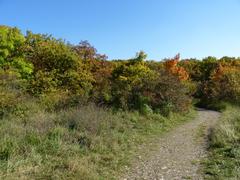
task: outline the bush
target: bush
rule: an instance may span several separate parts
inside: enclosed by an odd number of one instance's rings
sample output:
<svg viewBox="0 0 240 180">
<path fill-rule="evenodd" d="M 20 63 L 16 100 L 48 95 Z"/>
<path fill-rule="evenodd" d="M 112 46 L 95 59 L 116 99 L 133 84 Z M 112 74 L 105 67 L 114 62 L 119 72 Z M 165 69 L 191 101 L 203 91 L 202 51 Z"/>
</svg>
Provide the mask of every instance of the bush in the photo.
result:
<svg viewBox="0 0 240 180">
<path fill-rule="evenodd" d="M 13 112 L 17 105 L 23 102 L 26 98 L 24 94 L 23 83 L 16 75 L 15 72 L 9 71 L 1 71 L 0 69 L 0 118 L 2 118 L 2 117 L 10 112 Z"/>
<path fill-rule="evenodd" d="M 157 78 L 153 81 L 149 81 L 148 84 L 148 92 L 150 99 L 150 104 L 153 108 L 154 109 L 158 110 L 165 115 L 167 115 L 171 112 L 184 112 L 188 110 L 191 104 L 191 99 L 189 95 L 188 96 L 189 90 L 187 87 L 183 82 L 179 80 L 179 78 L 165 71 L 162 71 Z"/>
<path fill-rule="evenodd" d="M 144 115 L 149 115 L 153 113 L 153 111 L 151 107 L 146 104 L 144 104 L 140 110 L 140 112 Z"/>
<path fill-rule="evenodd" d="M 223 67 L 220 63 L 219 66 L 214 72 L 211 77 L 211 80 L 206 83 L 205 89 L 204 94 L 205 92 L 205 99 L 210 102 L 213 101 L 226 101 L 234 103 L 236 103 L 240 102 L 240 74 L 239 67 L 227 67 L 229 66 Z"/>
<path fill-rule="evenodd" d="M 26 37 L 25 48 L 25 54 L 28 61 L 34 65 L 34 78 L 30 82 L 30 90 L 34 94 L 39 94 L 51 91 L 53 89 L 64 89 L 73 93 L 84 96 L 89 94 L 92 87 L 93 78 L 90 72 L 87 71 L 82 61 L 72 49 L 71 46 L 65 44 L 62 40 L 58 40 L 52 37 L 47 35 L 35 34 L 28 32 Z"/>
<path fill-rule="evenodd" d="M 130 109 L 138 109 L 142 106 L 138 104 L 144 98 L 141 98 L 145 96 L 143 95 L 144 87 L 144 82 L 150 79 L 154 72 L 149 69 L 146 65 L 143 58 L 139 57 L 140 56 L 144 56 L 140 53 L 139 55 L 137 54 L 136 58 L 128 60 L 125 64 L 120 64 L 113 70 L 112 75 L 111 82 L 112 80 L 112 103 L 115 107 L 125 109 L 125 110 Z"/>
<path fill-rule="evenodd" d="M 12 28 L 5 26 L 0 26 L 0 69 L 8 70 L 9 69 L 14 70 L 16 74 L 17 73 L 23 78 L 27 79 L 30 78 L 33 71 L 33 67 L 31 63 L 27 61 L 24 57 L 23 48 L 25 41 L 23 34 L 21 34 L 20 30 L 16 28 Z"/>
</svg>

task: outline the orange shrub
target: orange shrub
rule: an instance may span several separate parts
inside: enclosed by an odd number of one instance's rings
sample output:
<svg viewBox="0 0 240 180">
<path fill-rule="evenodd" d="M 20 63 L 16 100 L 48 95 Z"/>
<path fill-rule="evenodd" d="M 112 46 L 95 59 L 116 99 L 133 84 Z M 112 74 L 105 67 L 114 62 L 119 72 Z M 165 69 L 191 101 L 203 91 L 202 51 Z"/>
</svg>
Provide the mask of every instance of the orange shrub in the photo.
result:
<svg viewBox="0 0 240 180">
<path fill-rule="evenodd" d="M 189 75 L 187 71 L 182 67 L 178 66 L 178 64 L 180 60 L 180 54 L 178 54 L 172 59 L 168 60 L 165 62 L 165 66 L 166 70 L 173 74 L 174 75 L 178 76 L 178 77 L 181 81 L 185 81 L 189 79 Z"/>
<path fill-rule="evenodd" d="M 217 100 L 221 100 L 233 102 L 239 102 L 240 98 L 240 68 L 237 66 L 232 66 L 225 64 L 223 64 L 219 63 L 217 69 L 213 72 L 211 76 L 211 80 L 207 83 L 204 89 L 205 90 L 205 94 L 208 98 L 216 101 Z"/>
</svg>

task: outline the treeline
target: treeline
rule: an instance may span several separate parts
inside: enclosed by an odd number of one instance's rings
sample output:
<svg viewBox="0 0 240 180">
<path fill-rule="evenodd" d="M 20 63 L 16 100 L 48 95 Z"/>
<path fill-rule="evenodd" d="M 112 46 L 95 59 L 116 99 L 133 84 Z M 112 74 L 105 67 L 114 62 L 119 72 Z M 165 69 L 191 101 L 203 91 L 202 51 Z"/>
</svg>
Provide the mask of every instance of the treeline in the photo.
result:
<svg viewBox="0 0 240 180">
<path fill-rule="evenodd" d="M 171 112 L 186 112 L 191 105 L 193 99 L 197 99 L 197 103 L 202 106 L 218 104 L 219 101 L 226 101 L 236 103 L 240 102 L 240 58 L 224 57 L 220 59 L 213 57 L 208 57 L 202 60 L 192 59 L 180 60 L 180 56 L 178 55 L 171 59 L 166 59 L 160 62 L 152 61 L 147 61 L 147 55 L 142 51 L 138 52 L 135 57 L 127 60 L 116 60 L 108 61 L 106 55 L 99 54 L 95 48 L 86 41 L 82 41 L 77 45 L 70 44 L 49 35 L 35 34 L 29 31 L 24 36 L 19 29 L 5 26 L 0 26 L 0 112 L 1 116 L 13 110 L 19 102 L 22 102 L 31 97 L 42 99 L 54 110 L 91 102 L 101 106 L 111 107 L 115 109 L 130 110 L 137 110 L 143 113 L 155 112 L 167 115 Z"/>
<path fill-rule="evenodd" d="M 46 179 L 113 179 L 117 177 L 121 168 L 128 165 L 135 151 L 139 150 L 138 145 L 149 140 L 148 137 L 162 133 L 185 121 L 193 118 L 194 112 L 190 110 L 193 104 L 209 108 L 222 109 L 225 103 L 240 104 L 240 58 L 224 57 L 220 59 L 209 57 L 201 60 L 193 59 L 180 60 L 180 55 L 160 61 L 147 61 L 147 55 L 141 51 L 133 58 L 126 60 L 108 60 L 106 55 L 99 54 L 95 48 L 86 41 L 82 41 L 76 46 L 48 35 L 36 34 L 28 32 L 24 36 L 19 29 L 0 25 L 0 149 L 0 177 L 4 179 L 33 179 L 37 178 Z M 234 156 L 237 160 L 239 149 L 239 126 L 237 113 L 238 107 L 233 117 L 231 110 L 228 114 L 232 117 L 228 123 L 215 131 L 212 136 L 211 145 L 213 154 L 207 164 L 206 173 L 221 178 L 224 171 L 230 177 L 229 173 L 236 174 L 238 166 L 238 161 L 231 161 Z M 226 166 L 229 161 L 231 165 Z"/>
</svg>

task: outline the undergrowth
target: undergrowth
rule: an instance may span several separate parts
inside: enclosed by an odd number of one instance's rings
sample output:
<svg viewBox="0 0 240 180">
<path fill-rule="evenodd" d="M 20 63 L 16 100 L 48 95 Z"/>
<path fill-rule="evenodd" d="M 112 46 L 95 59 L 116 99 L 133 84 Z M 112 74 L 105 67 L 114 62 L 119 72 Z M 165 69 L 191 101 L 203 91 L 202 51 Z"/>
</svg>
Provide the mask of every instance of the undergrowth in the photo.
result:
<svg viewBox="0 0 240 180">
<path fill-rule="evenodd" d="M 161 133 L 170 129 L 179 123 L 192 118 L 194 113 L 190 113 L 183 115 L 172 114 L 167 118 L 158 114 L 148 113 L 145 115 L 141 115 L 137 112 L 117 112 L 113 113 L 111 110 L 97 107 L 95 105 L 81 106 L 73 108 L 61 110 L 57 112 L 53 111 L 47 111 L 35 101 L 29 101 L 18 106 L 21 107 L 2 119 L 0 122 L 0 179 L 13 179 L 17 177 L 21 179 L 30 179 L 34 178 L 45 179 L 70 179 L 74 178 L 81 179 L 113 179 L 117 177 L 120 168 L 128 164 L 133 157 L 138 145 L 148 141 L 152 135 Z"/>
</svg>

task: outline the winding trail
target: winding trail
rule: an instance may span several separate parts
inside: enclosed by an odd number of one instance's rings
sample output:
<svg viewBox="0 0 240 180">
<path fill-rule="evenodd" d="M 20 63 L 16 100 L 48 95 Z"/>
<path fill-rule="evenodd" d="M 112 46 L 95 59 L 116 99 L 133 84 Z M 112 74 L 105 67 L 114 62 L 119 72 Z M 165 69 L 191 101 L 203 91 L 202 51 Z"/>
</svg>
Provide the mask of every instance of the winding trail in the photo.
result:
<svg viewBox="0 0 240 180">
<path fill-rule="evenodd" d="M 193 120 L 182 125 L 168 133 L 156 141 L 158 148 L 142 159 L 141 157 L 133 165 L 130 169 L 126 169 L 126 174 L 120 179 L 127 180 L 185 180 L 183 179 L 199 180 L 203 179 L 201 175 L 200 168 L 200 160 L 206 156 L 207 141 L 207 137 L 211 128 L 216 122 L 219 119 L 220 113 L 214 111 L 199 109 L 197 118 Z M 147 146 L 142 148 L 148 148 Z"/>
</svg>

